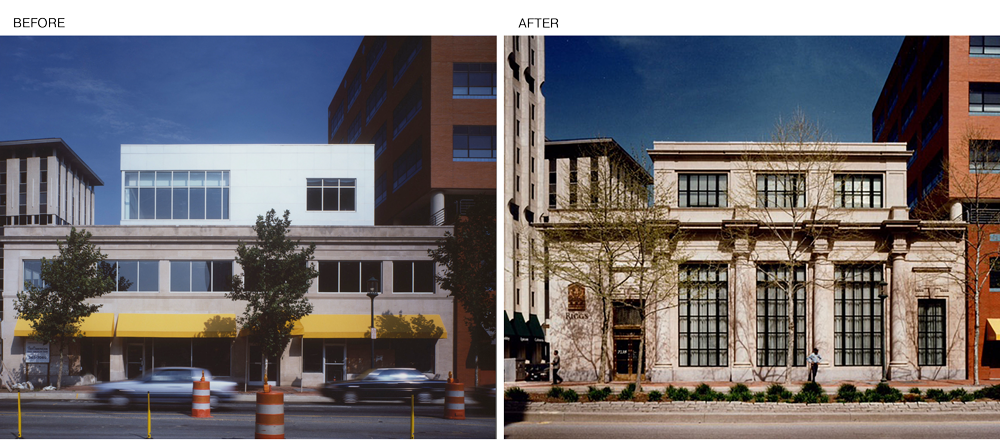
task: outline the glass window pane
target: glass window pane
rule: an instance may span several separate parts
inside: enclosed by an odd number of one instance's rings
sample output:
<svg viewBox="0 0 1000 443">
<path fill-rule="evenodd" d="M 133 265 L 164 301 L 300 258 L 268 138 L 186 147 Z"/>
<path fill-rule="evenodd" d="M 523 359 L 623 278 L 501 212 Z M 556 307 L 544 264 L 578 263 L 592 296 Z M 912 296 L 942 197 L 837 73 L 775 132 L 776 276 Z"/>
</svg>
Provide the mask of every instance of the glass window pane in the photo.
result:
<svg viewBox="0 0 1000 443">
<path fill-rule="evenodd" d="M 205 186 L 220 186 L 222 178 L 222 173 L 218 171 L 214 172 L 206 172 Z"/>
<path fill-rule="evenodd" d="M 156 219 L 171 219 L 171 196 L 172 190 L 169 188 L 158 188 L 156 191 Z"/>
<path fill-rule="evenodd" d="M 173 204 L 172 219 L 188 219 L 188 188 L 173 188 Z"/>
<path fill-rule="evenodd" d="M 341 188 L 340 191 L 340 210 L 345 211 L 351 211 L 355 210 L 355 188 Z"/>
<path fill-rule="evenodd" d="M 365 261 L 361 263 L 361 270 L 362 290 L 367 293 L 368 281 L 373 277 L 379 282 L 378 285 L 379 292 L 382 292 L 382 286 L 383 282 L 381 272 L 381 261 Z"/>
<path fill-rule="evenodd" d="M 131 220 L 139 219 L 139 188 L 131 188 L 125 190 L 125 207 L 126 219 Z"/>
<path fill-rule="evenodd" d="M 307 186 L 321 186 L 322 184 L 322 179 L 314 178 L 307 178 Z"/>
<path fill-rule="evenodd" d="M 339 186 L 339 179 L 323 179 L 322 182 L 323 182 L 323 186 Z"/>
<path fill-rule="evenodd" d="M 319 292 L 338 292 L 338 285 L 339 281 L 338 274 L 338 262 L 332 261 L 320 261 L 318 266 L 319 278 Z"/>
<path fill-rule="evenodd" d="M 160 187 L 169 187 L 171 184 L 171 178 L 172 172 L 156 171 L 156 177 L 155 186 Z"/>
<path fill-rule="evenodd" d="M 338 200 L 338 188 L 323 188 L 323 211 L 334 211 L 339 210 Z"/>
<path fill-rule="evenodd" d="M 222 218 L 222 188 L 208 188 L 206 191 L 206 219 L 218 220 Z"/>
<path fill-rule="evenodd" d="M 155 193 L 153 188 L 139 188 L 139 219 L 155 219 Z"/>
<path fill-rule="evenodd" d="M 118 291 L 127 291 L 134 292 L 139 290 L 138 286 L 139 278 L 137 261 L 118 261 Z M 123 283 L 122 278 L 126 279 Z"/>
<path fill-rule="evenodd" d="M 188 171 L 180 171 L 178 172 L 173 172 L 173 186 L 187 186 L 188 180 Z"/>
<path fill-rule="evenodd" d="M 186 292 L 190 291 L 190 282 L 191 278 L 190 267 L 190 261 L 170 261 L 170 290 L 173 292 Z"/>
<path fill-rule="evenodd" d="M 151 292 L 155 292 L 159 291 L 158 271 L 159 267 L 159 262 L 155 261 L 138 261 L 140 277 L 138 291 Z"/>
<path fill-rule="evenodd" d="M 422 292 L 427 293 L 434 292 L 434 279 L 433 262 L 429 261 L 418 261 L 414 263 L 414 292 Z"/>
<path fill-rule="evenodd" d="M 348 186 L 355 186 L 356 179 L 340 179 L 340 185 L 341 187 Z"/>
<path fill-rule="evenodd" d="M 139 172 L 124 172 L 124 180 L 125 186 L 138 186 L 138 180 Z"/>
<path fill-rule="evenodd" d="M 151 171 L 140 171 L 139 186 L 148 187 L 153 186 L 154 181 L 155 173 Z"/>
<path fill-rule="evenodd" d="M 223 188 L 222 201 L 222 219 L 229 220 L 229 188 Z"/>
<path fill-rule="evenodd" d="M 203 261 L 191 261 L 191 292 L 208 292 L 210 288 L 211 276 L 209 262 Z"/>
<path fill-rule="evenodd" d="M 356 293 L 361 292 L 360 277 L 360 262 L 356 261 L 340 261 L 340 292 L 347 292 Z"/>
<path fill-rule="evenodd" d="M 204 186 L 205 174 L 204 172 L 191 172 L 190 175 L 189 186 Z"/>
<path fill-rule="evenodd" d="M 313 211 L 317 211 L 322 210 L 322 188 L 312 188 L 307 190 L 307 210 Z"/>
<path fill-rule="evenodd" d="M 190 188 L 189 205 L 189 219 L 205 219 L 205 188 Z"/>
<path fill-rule="evenodd" d="M 413 274 L 413 261 L 393 261 L 393 291 L 399 293 L 413 292 L 413 286 L 412 282 Z"/>
<path fill-rule="evenodd" d="M 223 171 L 222 176 L 222 186 L 226 186 L 228 187 L 230 185 L 229 180 L 229 171 Z"/>
<path fill-rule="evenodd" d="M 228 292 L 231 288 L 231 279 L 233 275 L 232 262 L 230 261 L 212 261 L 212 292 Z"/>
</svg>

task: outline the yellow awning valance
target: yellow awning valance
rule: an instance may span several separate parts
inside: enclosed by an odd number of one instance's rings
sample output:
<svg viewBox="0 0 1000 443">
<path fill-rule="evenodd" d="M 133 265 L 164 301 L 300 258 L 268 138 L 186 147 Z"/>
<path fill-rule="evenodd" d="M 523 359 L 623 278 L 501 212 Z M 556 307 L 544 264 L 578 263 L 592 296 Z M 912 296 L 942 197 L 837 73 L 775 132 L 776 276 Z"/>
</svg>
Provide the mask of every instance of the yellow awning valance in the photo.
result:
<svg viewBox="0 0 1000 443">
<path fill-rule="evenodd" d="M 304 317 L 293 326 L 292 335 L 300 335 L 304 338 L 368 338 L 371 321 L 371 316 L 362 314 L 339 314 L 337 315 L 309 315 Z M 435 338 L 442 339 L 447 338 L 446 327 L 439 315 L 375 315 L 376 338 Z"/>
<path fill-rule="evenodd" d="M 228 338 L 235 337 L 237 329 L 235 315 L 231 314 L 119 314 L 115 336 L 120 337 L 149 337 L 172 338 Z"/>
<path fill-rule="evenodd" d="M 94 313 L 88 317 L 84 318 L 80 326 L 80 330 L 83 336 L 88 337 L 114 337 L 114 313 Z M 29 321 L 22 319 L 18 319 L 15 325 L 14 336 L 21 337 L 29 337 L 33 330 Z"/>
<path fill-rule="evenodd" d="M 988 318 L 987 321 L 989 327 L 987 329 L 987 340 L 994 341 L 998 341 L 998 335 L 1000 335 L 1000 319 L 994 318 Z"/>
</svg>

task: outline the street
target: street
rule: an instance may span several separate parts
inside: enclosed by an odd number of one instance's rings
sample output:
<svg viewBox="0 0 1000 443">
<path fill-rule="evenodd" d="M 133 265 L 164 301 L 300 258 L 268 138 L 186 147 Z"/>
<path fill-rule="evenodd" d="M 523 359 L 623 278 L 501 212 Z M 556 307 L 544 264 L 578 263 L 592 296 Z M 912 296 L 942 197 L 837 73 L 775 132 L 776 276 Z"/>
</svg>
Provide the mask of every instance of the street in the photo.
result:
<svg viewBox="0 0 1000 443">
<path fill-rule="evenodd" d="M 529 438 L 552 439 L 560 438 L 671 439 L 765 439 L 804 438 L 835 439 L 839 438 L 854 439 L 884 438 L 899 439 L 919 438 L 924 439 L 948 439 L 993 438 L 1000 434 L 1000 422 L 925 422 L 843 423 L 783 423 L 777 424 L 759 423 L 725 424 L 715 423 L 687 424 L 631 423 L 578 423 L 522 422 L 507 425 L 504 429 L 504 438 Z"/>
<path fill-rule="evenodd" d="M 147 415 L 144 407 L 120 411 L 108 409 L 105 405 L 88 400 L 21 400 L 23 438 L 65 439 L 88 438 L 147 438 Z M 330 439 L 335 438 L 367 439 L 372 438 L 409 438 L 410 420 L 410 407 L 401 403 L 382 402 L 349 406 L 318 404 L 288 403 L 284 405 L 286 438 Z M 185 439 L 254 438 L 255 403 L 232 403 L 213 410 L 211 418 L 190 418 L 190 407 L 152 406 L 152 438 Z M 465 420 L 443 420 L 442 405 L 416 406 L 415 438 L 466 438 L 496 438 L 496 420 L 494 414 L 474 407 L 467 408 Z M 17 438 L 17 400 L 1 400 L 0 405 L 0 438 Z"/>
</svg>

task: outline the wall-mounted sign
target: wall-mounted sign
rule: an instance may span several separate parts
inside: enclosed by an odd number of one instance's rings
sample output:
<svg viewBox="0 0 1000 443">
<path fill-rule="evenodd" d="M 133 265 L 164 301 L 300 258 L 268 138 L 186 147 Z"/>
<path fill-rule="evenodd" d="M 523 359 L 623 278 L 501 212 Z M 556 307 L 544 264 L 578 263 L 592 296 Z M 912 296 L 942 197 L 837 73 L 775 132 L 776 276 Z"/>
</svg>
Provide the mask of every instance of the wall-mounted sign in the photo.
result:
<svg viewBox="0 0 1000 443">
<path fill-rule="evenodd" d="M 571 320 L 584 320 L 588 318 L 588 313 L 584 312 L 570 312 L 566 314 L 566 319 Z"/>
<path fill-rule="evenodd" d="M 989 239 L 990 241 L 995 242 L 1000 242 L 1000 234 L 990 234 Z"/>
<path fill-rule="evenodd" d="M 31 340 L 27 340 L 25 346 L 26 363 L 49 363 L 50 348 L 49 345 L 39 342 Z"/>
</svg>

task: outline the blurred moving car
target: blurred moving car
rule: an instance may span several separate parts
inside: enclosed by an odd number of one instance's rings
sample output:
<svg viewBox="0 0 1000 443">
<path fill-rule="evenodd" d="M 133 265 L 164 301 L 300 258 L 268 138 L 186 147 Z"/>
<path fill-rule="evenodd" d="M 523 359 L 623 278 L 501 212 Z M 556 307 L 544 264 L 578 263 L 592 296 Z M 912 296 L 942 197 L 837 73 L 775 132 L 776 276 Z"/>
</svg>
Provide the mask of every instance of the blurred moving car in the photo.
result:
<svg viewBox="0 0 1000 443">
<path fill-rule="evenodd" d="M 434 380 L 430 379 L 422 373 L 413 368 L 381 368 L 370 369 L 358 375 L 355 379 L 326 383 L 321 390 L 322 395 L 345 404 L 351 404 L 364 400 L 396 400 L 409 399 L 411 395 L 415 396 L 415 402 L 422 404 L 427 404 L 438 398 L 443 398 L 446 386 L 446 382 L 442 380 Z"/>
<path fill-rule="evenodd" d="M 185 367 L 161 367 L 132 380 L 102 383 L 94 386 L 95 392 L 94 397 L 115 407 L 124 408 L 133 403 L 145 403 L 148 391 L 150 402 L 155 403 L 192 403 L 193 382 L 200 380 L 204 370 L 205 380 L 210 382 L 211 395 L 210 400 L 212 407 L 217 406 L 221 402 L 231 401 L 237 390 L 237 382 L 218 379 L 214 379 L 209 371 L 201 368 Z"/>
</svg>

